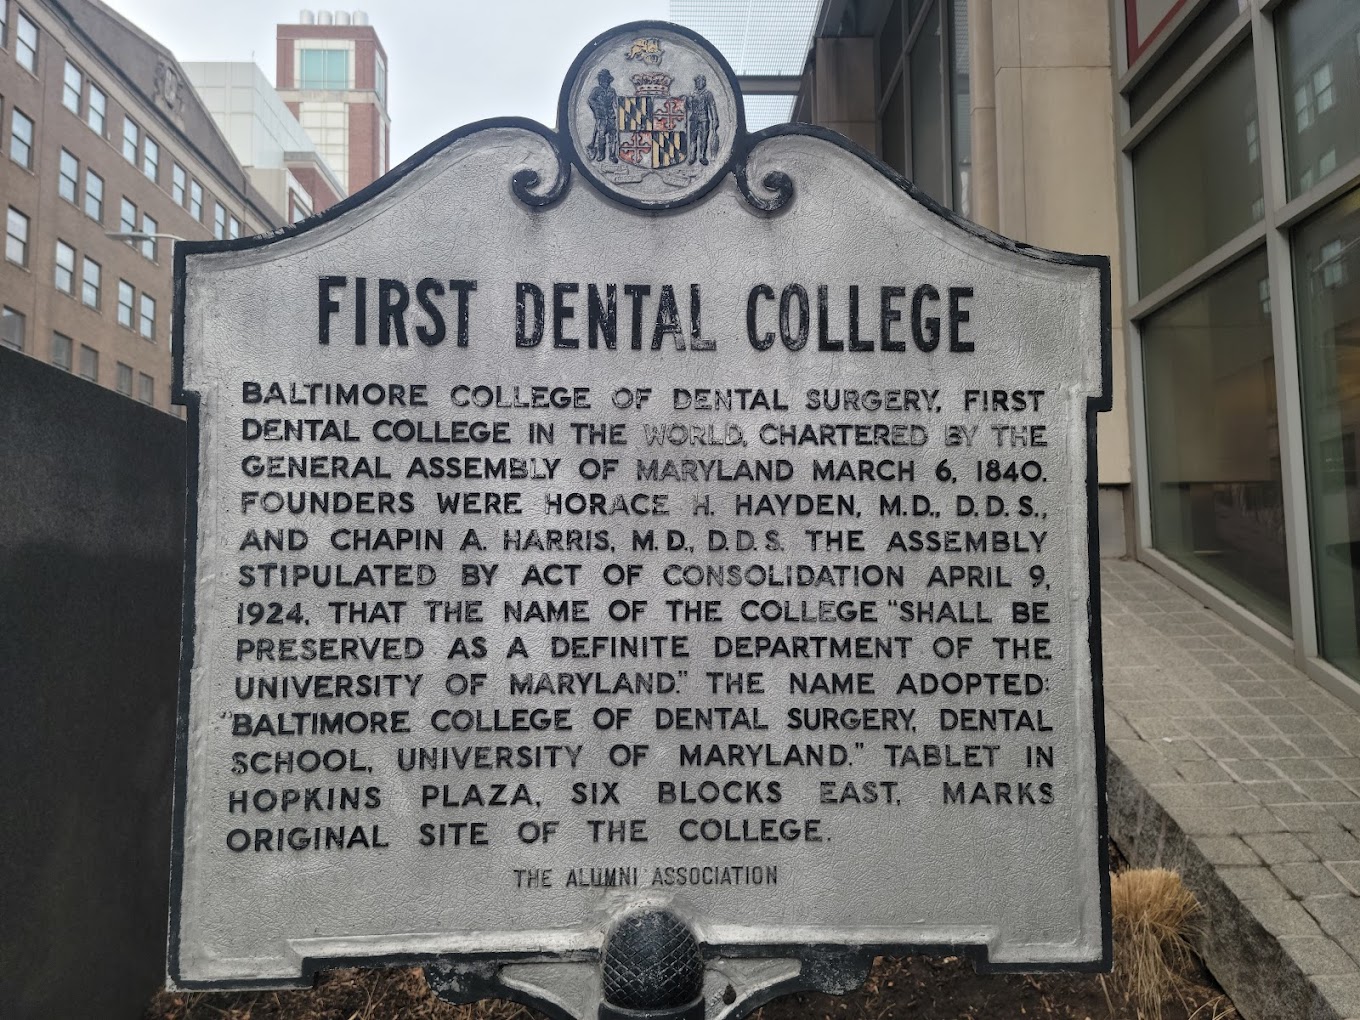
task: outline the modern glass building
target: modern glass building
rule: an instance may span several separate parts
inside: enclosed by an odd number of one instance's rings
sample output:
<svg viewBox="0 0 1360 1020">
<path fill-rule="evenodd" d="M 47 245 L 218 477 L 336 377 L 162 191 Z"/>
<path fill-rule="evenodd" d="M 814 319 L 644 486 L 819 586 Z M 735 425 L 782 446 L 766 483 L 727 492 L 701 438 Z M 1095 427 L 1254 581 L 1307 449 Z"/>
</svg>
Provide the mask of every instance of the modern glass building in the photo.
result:
<svg viewBox="0 0 1360 1020">
<path fill-rule="evenodd" d="M 1360 0 L 824 0 L 786 34 L 810 39 L 802 67 L 751 82 L 764 93 L 787 92 L 793 118 L 838 128 L 948 207 L 1000 233 L 1047 248 L 1111 254 L 1115 269 L 1115 405 L 1098 426 L 1103 552 L 1136 557 L 1295 662 L 1331 691 L 1360 705 Z M 704 32 L 710 10 L 740 8 L 771 31 L 781 25 L 756 2 L 721 5 L 676 0 L 672 15 Z"/>
</svg>

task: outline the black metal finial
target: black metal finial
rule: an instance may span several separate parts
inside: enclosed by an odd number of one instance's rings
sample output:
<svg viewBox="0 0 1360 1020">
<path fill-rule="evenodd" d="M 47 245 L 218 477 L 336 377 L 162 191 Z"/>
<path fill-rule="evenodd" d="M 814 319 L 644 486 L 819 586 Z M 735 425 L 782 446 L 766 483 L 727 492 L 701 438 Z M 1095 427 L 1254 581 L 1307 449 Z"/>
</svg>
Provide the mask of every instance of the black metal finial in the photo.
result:
<svg viewBox="0 0 1360 1020">
<path fill-rule="evenodd" d="M 704 1015 L 703 992 L 704 964 L 698 941 L 687 925 L 671 912 L 664 910 L 644 910 L 627 914 L 616 922 L 608 932 L 601 956 L 603 999 L 598 1012 L 600 1020 L 631 1020 L 644 1017 L 654 1020 L 702 1020 Z"/>
</svg>

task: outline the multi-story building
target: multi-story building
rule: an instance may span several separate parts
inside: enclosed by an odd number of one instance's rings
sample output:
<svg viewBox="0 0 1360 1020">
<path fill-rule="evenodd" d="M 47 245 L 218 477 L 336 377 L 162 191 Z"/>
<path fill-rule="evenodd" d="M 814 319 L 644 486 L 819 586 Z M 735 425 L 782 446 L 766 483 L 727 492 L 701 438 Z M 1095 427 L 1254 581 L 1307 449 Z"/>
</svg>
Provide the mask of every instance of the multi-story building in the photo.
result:
<svg viewBox="0 0 1360 1020">
<path fill-rule="evenodd" d="M 821 0 L 806 23 L 781 29 L 812 40 L 803 63 L 755 86 L 795 96 L 793 117 L 839 129 L 957 213 L 1010 237 L 1052 249 L 1111 254 L 1114 273 L 1114 408 L 1098 417 L 1102 539 L 1108 552 L 1132 554 L 1354 704 L 1360 698 L 1360 0 Z M 698 0 L 672 0 L 672 16 L 704 32 L 737 14 Z"/>
<path fill-rule="evenodd" d="M 182 65 L 199 98 L 208 109 L 255 186 L 277 210 L 285 213 L 289 224 L 325 210 L 346 196 L 346 191 L 313 142 L 256 64 L 249 62 L 187 62 Z"/>
<path fill-rule="evenodd" d="M 172 271 L 172 240 L 223 238 L 271 230 L 283 220 L 251 183 L 171 53 L 98 0 L 0 0 L 0 200 L 6 220 L 5 252 L 0 264 L 0 342 L 163 410 L 170 410 Z"/>
<path fill-rule="evenodd" d="M 390 121 L 387 108 L 387 55 L 365 13 L 302 11 L 302 24 L 278 24 L 276 32 L 276 88 L 349 194 L 355 193 L 389 170 Z"/>
</svg>

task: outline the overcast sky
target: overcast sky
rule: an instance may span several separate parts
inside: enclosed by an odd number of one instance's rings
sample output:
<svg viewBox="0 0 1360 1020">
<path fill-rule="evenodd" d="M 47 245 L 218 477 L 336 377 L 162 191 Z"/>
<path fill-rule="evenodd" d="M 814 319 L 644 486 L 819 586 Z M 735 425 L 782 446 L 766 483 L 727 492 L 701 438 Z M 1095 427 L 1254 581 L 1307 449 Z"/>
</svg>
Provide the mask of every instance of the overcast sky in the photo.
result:
<svg viewBox="0 0 1360 1020">
<path fill-rule="evenodd" d="M 352 8 L 365 10 L 387 53 L 389 66 L 389 112 L 392 118 L 391 161 L 393 166 L 427 143 L 461 124 L 492 116 L 519 114 L 552 125 L 559 87 L 567 69 L 582 46 L 605 29 L 633 20 L 666 18 L 667 0 L 424 0 L 386 0 Z M 272 83 L 275 76 L 275 24 L 297 22 L 303 5 L 266 0 L 235 0 L 229 3 L 186 3 L 182 0 L 104 0 L 113 8 L 169 48 L 180 61 L 255 61 Z"/>
</svg>

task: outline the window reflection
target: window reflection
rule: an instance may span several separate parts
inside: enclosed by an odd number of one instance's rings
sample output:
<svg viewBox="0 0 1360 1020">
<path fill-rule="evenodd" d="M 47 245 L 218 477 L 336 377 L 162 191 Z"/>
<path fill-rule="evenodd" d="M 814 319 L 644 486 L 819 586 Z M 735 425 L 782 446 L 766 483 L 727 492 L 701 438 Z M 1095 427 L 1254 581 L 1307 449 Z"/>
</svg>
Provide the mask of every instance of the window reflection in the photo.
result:
<svg viewBox="0 0 1360 1020">
<path fill-rule="evenodd" d="M 1166 555 L 1288 632 L 1289 602 L 1269 278 L 1264 252 L 1247 257 L 1142 322 L 1154 545 Z"/>
<path fill-rule="evenodd" d="M 1249 46 L 1240 47 L 1150 133 L 1133 153 L 1139 292 L 1146 295 L 1263 218 L 1264 209 L 1254 77 Z"/>
<path fill-rule="evenodd" d="M 1360 153 L 1360 3 L 1355 0 L 1300 0 L 1287 6 L 1278 20 L 1278 46 L 1283 107 L 1287 176 L 1290 198 L 1305 192 Z"/>
<path fill-rule="evenodd" d="M 1360 258 L 1360 191 L 1354 191 L 1304 225 L 1293 238 L 1300 353 L 1315 580 L 1322 654 L 1360 680 L 1360 462 L 1360 284 L 1355 277 Z"/>
</svg>

